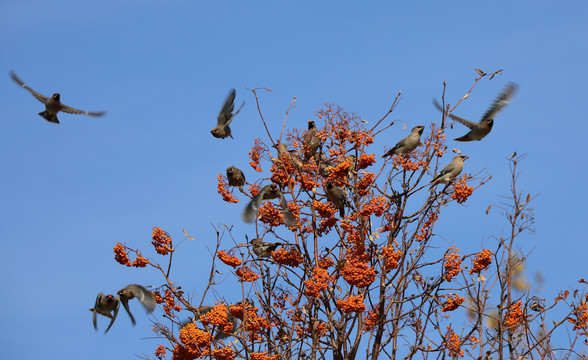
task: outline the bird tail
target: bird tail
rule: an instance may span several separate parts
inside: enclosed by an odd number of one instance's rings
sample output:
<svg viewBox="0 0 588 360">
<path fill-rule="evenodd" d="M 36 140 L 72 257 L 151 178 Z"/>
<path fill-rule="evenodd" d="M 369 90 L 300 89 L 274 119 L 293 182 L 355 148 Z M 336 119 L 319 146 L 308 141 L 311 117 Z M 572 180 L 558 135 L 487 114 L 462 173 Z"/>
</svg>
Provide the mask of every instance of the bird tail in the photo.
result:
<svg viewBox="0 0 588 360">
<path fill-rule="evenodd" d="M 48 121 L 52 123 L 60 124 L 58 123 L 60 123 L 56 115 L 56 114 L 51 115 L 49 112 L 45 111 L 42 112 L 38 114 Z"/>
</svg>

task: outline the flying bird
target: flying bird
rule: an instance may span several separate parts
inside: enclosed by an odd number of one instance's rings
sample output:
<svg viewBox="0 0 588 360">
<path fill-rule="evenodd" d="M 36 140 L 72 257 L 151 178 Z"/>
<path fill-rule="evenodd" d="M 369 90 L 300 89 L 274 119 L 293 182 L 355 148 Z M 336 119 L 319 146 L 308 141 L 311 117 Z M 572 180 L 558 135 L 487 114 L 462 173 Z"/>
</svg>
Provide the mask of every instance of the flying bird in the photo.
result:
<svg viewBox="0 0 588 360">
<path fill-rule="evenodd" d="M 218 115 L 217 120 L 217 124 L 211 131 L 211 133 L 214 137 L 223 139 L 227 137 L 232 137 L 231 130 L 229 126 L 233 119 L 239 112 L 243 106 L 244 102 L 240 106 L 235 113 L 233 113 L 234 107 L 234 102 L 236 94 L 236 89 L 231 89 Z"/>
<path fill-rule="evenodd" d="M 317 151 L 321 143 L 320 139 L 317 135 L 318 132 L 315 123 L 311 119 L 308 123 L 308 132 L 304 135 L 303 142 L 304 156 L 306 160 L 313 156 Z"/>
<path fill-rule="evenodd" d="M 383 158 L 394 155 L 394 154 L 398 155 L 408 153 L 414 150 L 419 145 L 421 137 L 425 127 L 420 125 L 412 129 L 410 134 L 405 138 L 401 140 L 393 147 L 386 152 L 382 157 Z"/>
<path fill-rule="evenodd" d="M 120 300 L 131 319 L 134 326 L 136 322 L 130 310 L 128 302 L 136 297 L 139 300 L 147 312 L 148 313 L 153 312 L 156 306 L 156 302 L 154 294 L 143 286 L 135 284 L 131 284 L 118 291 L 118 295 L 120 296 Z"/>
<path fill-rule="evenodd" d="M 229 185 L 234 186 L 239 188 L 242 193 L 243 191 L 243 186 L 245 185 L 246 181 L 243 171 L 233 166 L 230 167 L 226 169 L 226 173 Z"/>
<path fill-rule="evenodd" d="M 261 239 L 259 238 L 255 238 L 250 241 L 253 247 L 253 252 L 260 258 L 266 258 L 270 256 L 272 251 L 275 251 L 277 247 L 282 245 L 282 243 L 273 243 L 265 242 Z"/>
<path fill-rule="evenodd" d="M 73 114 L 80 114 L 97 117 L 105 115 L 105 111 L 99 112 L 92 112 L 76 109 L 68 106 L 60 102 L 60 94 L 58 93 L 53 94 L 50 98 L 35 91 L 26 84 L 11 70 L 10 76 L 16 83 L 30 92 L 34 97 L 45 105 L 46 110 L 38 114 L 51 123 L 59 124 L 60 123 L 57 117 L 57 113 L 61 111 L 62 112 Z"/>
<path fill-rule="evenodd" d="M 110 323 L 104 333 L 107 333 L 113 324 L 116 319 L 118 312 L 120 304 L 119 298 L 112 295 L 105 295 L 101 292 L 97 295 L 94 307 L 95 308 L 89 309 L 93 314 L 93 324 L 95 329 L 98 330 L 97 325 L 97 314 L 102 315 L 111 319 Z"/>
<path fill-rule="evenodd" d="M 330 181 L 326 183 L 326 194 L 327 198 L 339 211 L 341 217 L 345 217 L 345 212 L 344 208 L 348 203 L 346 198 L 343 192 L 335 185 Z"/>
<path fill-rule="evenodd" d="M 472 122 L 468 120 L 459 117 L 452 114 L 448 114 L 452 119 L 461 123 L 471 129 L 468 133 L 461 137 L 454 139 L 457 141 L 479 141 L 489 134 L 493 126 L 495 117 L 510 101 L 516 91 L 518 86 L 511 82 L 499 95 L 494 102 L 482 117 L 479 123 Z M 445 110 L 441 107 L 434 98 L 434 104 L 436 108 L 442 112 Z"/>
<path fill-rule="evenodd" d="M 284 221 L 287 226 L 294 228 L 295 224 L 293 216 L 282 193 L 276 184 L 270 184 L 263 187 L 258 194 L 254 196 L 244 210 L 242 217 L 245 222 L 250 223 L 254 221 L 257 216 L 262 200 L 267 200 L 279 198 L 283 213 L 284 213 Z"/>
<path fill-rule="evenodd" d="M 454 157 L 452 161 L 447 165 L 433 178 L 432 183 L 431 189 L 436 185 L 440 183 L 448 183 L 452 179 L 458 176 L 462 172 L 463 168 L 464 162 L 468 157 L 463 155 L 459 155 Z"/>
</svg>

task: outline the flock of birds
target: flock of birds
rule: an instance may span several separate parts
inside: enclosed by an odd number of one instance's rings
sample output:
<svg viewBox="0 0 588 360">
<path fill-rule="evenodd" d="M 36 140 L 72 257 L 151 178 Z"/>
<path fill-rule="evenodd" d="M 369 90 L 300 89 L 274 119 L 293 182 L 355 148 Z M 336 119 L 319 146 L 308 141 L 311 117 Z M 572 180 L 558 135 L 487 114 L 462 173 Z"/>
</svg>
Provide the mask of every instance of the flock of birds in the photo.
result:
<svg viewBox="0 0 588 360">
<path fill-rule="evenodd" d="M 93 314 L 93 324 L 97 331 L 97 313 L 111 319 L 105 333 L 109 330 L 116 319 L 121 301 L 134 326 L 135 321 L 128 304 L 129 300 L 137 298 L 148 313 L 153 312 L 156 306 L 155 295 L 145 287 L 135 284 L 131 284 L 118 291 L 116 295 L 105 295 L 101 292 L 97 295 L 94 307 L 90 310 Z M 454 140 L 458 141 L 479 141 L 491 133 L 495 116 L 509 103 L 517 89 L 517 85 L 511 82 L 498 96 L 479 122 L 473 122 L 449 113 L 452 119 L 468 127 L 470 132 Z M 35 91 L 22 81 L 12 70 L 9 75 L 18 85 L 26 89 L 38 100 L 45 105 L 45 110 L 38 114 L 49 122 L 59 124 L 57 116 L 59 112 L 92 116 L 103 116 L 105 112 L 91 112 L 73 108 L 61 103 L 59 93 L 55 93 L 50 98 Z M 290 227 L 295 227 L 295 221 L 282 192 L 276 184 L 272 183 L 263 187 L 250 201 L 243 211 L 242 217 L 245 222 L 250 223 L 256 220 L 260 206 L 263 200 L 279 199 L 284 216 L 284 223 Z M 229 126 L 244 104 L 234 111 L 235 89 L 231 89 L 217 117 L 217 125 L 210 131 L 214 137 L 223 139 L 229 137 L 233 138 Z M 322 173 L 333 164 L 317 150 L 322 146 L 315 124 L 311 119 L 308 123 L 308 130 L 303 139 L 304 158 L 308 160 L 312 157 L 316 160 Z M 418 147 L 425 127 L 420 125 L 414 127 L 409 135 L 385 153 L 382 158 L 410 153 Z M 466 155 L 457 155 L 431 180 L 431 188 L 440 183 L 449 183 L 462 172 Z M 341 217 L 345 216 L 345 209 L 349 204 L 343 191 L 330 181 L 326 183 L 326 197 L 339 211 Z M 282 244 L 265 242 L 257 237 L 250 242 L 256 255 L 261 258 L 269 257 L 272 251 Z M 243 171 L 231 165 L 226 171 L 228 183 L 243 192 L 243 186 L 247 183 Z M 295 164 L 300 162 L 300 156 L 294 151 L 288 150 L 285 144 L 279 143 L 274 146 L 278 152 L 278 159 L 285 157 Z M 212 307 L 206 306 L 199 309 L 201 314 L 208 312 Z M 445 110 L 434 100 L 434 106 L 442 112 Z M 225 333 L 219 331 L 219 338 L 226 337 Z"/>
</svg>

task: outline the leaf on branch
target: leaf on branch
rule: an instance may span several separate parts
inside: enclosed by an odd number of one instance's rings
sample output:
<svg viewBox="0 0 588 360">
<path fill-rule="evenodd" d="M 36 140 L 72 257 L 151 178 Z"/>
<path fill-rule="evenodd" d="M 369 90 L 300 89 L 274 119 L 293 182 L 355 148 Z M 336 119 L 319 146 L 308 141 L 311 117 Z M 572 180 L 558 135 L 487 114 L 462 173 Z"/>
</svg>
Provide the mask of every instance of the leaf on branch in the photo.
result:
<svg viewBox="0 0 588 360">
<path fill-rule="evenodd" d="M 489 205 L 488 208 L 487 208 L 485 213 L 486 213 L 487 216 L 489 213 L 490 208 L 494 205 Z"/>
<path fill-rule="evenodd" d="M 195 240 L 192 236 L 188 235 L 185 229 L 182 229 L 185 236 L 190 239 L 193 240 Z"/>
<path fill-rule="evenodd" d="M 579 283 L 588 284 L 588 282 L 586 282 L 583 278 L 578 281 Z"/>
<path fill-rule="evenodd" d="M 554 299 L 555 302 L 562 300 L 565 300 L 569 294 L 569 291 L 566 290 L 566 291 L 562 293 L 561 292 L 559 296 Z"/>
</svg>

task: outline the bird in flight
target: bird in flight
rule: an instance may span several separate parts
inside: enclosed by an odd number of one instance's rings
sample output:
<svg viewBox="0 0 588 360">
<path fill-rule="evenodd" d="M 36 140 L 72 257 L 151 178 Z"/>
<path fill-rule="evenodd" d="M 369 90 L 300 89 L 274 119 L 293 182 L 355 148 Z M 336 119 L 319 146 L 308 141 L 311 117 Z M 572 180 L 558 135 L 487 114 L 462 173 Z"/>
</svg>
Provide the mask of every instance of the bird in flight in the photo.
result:
<svg viewBox="0 0 588 360">
<path fill-rule="evenodd" d="M 56 93 L 49 97 L 43 95 L 35 91 L 26 84 L 11 70 L 10 76 L 16 83 L 30 92 L 34 97 L 45 105 L 46 110 L 38 114 L 50 122 L 58 124 L 60 123 L 57 117 L 57 113 L 61 111 L 62 112 L 73 114 L 80 114 L 97 117 L 105 115 L 105 111 L 99 112 L 92 112 L 76 109 L 68 106 L 60 102 L 60 94 Z"/>
</svg>

